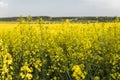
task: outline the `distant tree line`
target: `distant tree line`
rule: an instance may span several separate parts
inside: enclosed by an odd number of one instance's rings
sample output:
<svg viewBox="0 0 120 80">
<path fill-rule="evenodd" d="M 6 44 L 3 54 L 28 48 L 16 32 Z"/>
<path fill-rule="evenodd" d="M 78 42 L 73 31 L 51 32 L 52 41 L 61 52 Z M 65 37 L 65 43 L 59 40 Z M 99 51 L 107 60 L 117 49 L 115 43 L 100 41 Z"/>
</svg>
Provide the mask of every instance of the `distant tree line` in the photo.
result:
<svg viewBox="0 0 120 80">
<path fill-rule="evenodd" d="M 102 17 L 55 17 L 43 16 L 33 16 L 32 19 L 32 21 L 35 21 L 40 17 L 45 21 L 65 21 L 67 19 L 71 20 L 69 21 L 78 22 L 88 22 L 86 21 L 94 22 L 98 22 L 96 21 L 101 22 L 111 22 L 116 20 L 119 21 L 120 17 L 114 16 L 116 17 L 106 17 L 108 16 Z M 0 21 L 5 21 L 14 22 L 19 21 L 19 17 L 3 17 L 5 18 L 0 18 Z M 27 17 L 23 17 L 21 18 L 27 19 Z"/>
</svg>

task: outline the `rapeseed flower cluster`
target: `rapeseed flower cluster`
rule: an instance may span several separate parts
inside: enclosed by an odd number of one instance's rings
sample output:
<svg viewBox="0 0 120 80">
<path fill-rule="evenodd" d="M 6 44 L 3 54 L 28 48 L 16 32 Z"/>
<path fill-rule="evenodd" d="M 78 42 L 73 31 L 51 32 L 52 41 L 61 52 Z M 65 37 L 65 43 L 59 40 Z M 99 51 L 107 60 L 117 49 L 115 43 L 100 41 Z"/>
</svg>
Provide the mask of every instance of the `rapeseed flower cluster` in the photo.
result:
<svg viewBox="0 0 120 80">
<path fill-rule="evenodd" d="M 13 61 L 12 57 L 10 53 L 8 53 L 7 46 L 2 42 L 4 41 L 0 40 L 0 79 L 2 80 L 6 79 L 4 80 L 12 80 L 12 76 L 13 72 L 12 71 L 13 69 L 11 65 L 13 62 Z"/>
</svg>

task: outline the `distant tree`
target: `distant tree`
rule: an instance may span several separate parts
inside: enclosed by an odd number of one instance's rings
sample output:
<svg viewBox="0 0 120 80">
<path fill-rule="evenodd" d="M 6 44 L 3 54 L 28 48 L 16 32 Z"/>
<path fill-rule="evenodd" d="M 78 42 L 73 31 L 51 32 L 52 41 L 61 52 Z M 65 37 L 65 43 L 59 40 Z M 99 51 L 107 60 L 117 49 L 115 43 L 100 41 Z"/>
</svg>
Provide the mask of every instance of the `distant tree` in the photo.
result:
<svg viewBox="0 0 120 80">
<path fill-rule="evenodd" d="M 119 17 L 115 16 L 114 19 L 115 22 L 119 22 Z"/>
</svg>

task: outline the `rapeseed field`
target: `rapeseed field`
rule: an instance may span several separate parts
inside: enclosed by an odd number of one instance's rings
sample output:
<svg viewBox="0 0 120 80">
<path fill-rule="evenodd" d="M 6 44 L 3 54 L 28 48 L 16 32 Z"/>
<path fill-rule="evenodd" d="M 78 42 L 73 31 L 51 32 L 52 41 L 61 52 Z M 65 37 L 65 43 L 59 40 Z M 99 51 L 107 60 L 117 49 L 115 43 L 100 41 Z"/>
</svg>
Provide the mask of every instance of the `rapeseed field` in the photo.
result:
<svg viewBox="0 0 120 80">
<path fill-rule="evenodd" d="M 45 24 L 43 20 L 41 18 L 35 23 L 31 24 L 31 19 L 26 19 L 28 20 L 21 19 L 20 23 L 10 24 L 0 23 L 0 80 L 120 80 L 120 22 L 100 22 L 90 23 L 92 22 L 84 23 L 80 23 L 71 22 L 67 20 L 63 23 L 49 23 Z"/>
</svg>

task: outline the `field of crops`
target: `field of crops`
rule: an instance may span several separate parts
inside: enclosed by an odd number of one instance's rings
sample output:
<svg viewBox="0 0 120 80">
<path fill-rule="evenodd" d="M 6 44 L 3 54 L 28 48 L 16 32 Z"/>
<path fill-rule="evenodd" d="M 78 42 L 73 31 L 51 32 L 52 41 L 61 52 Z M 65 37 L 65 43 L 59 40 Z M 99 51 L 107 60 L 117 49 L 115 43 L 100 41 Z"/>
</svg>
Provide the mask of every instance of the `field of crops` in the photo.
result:
<svg viewBox="0 0 120 80">
<path fill-rule="evenodd" d="M 0 23 L 0 80 L 120 80 L 120 23 L 118 22 L 114 22 L 108 23 L 110 22 L 98 23 L 99 22 L 93 23 L 73 23 L 68 21 L 68 19 L 65 23 L 43 24 L 42 18 L 35 23 L 31 25 L 29 20 L 27 21 L 21 20 L 21 22 L 20 23 L 12 24 L 5 24 Z"/>
</svg>

